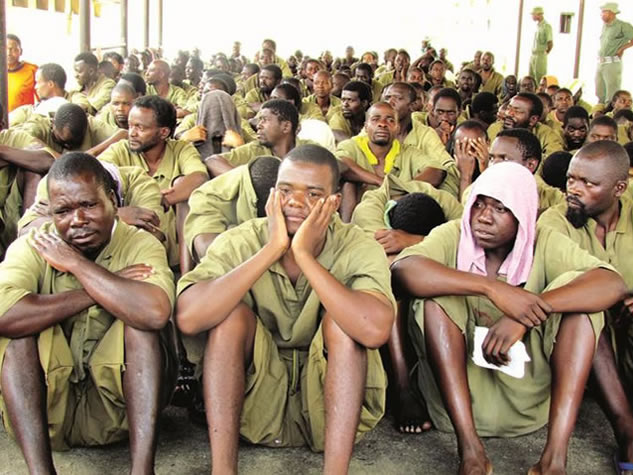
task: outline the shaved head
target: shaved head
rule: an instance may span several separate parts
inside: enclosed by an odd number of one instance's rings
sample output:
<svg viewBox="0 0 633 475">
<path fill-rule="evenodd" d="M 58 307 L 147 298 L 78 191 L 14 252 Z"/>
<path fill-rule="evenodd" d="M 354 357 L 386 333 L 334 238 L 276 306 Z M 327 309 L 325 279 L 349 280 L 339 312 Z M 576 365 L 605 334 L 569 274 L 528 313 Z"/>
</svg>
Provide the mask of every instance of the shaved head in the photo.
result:
<svg viewBox="0 0 633 475">
<path fill-rule="evenodd" d="M 166 74 L 169 74 L 171 69 L 169 65 L 166 61 L 162 60 L 154 60 L 153 63 L 157 70 Z"/>
<path fill-rule="evenodd" d="M 607 176 L 614 181 L 627 180 L 630 163 L 629 157 L 625 149 L 618 142 L 604 140 L 591 143 L 584 146 L 574 156 L 573 160 L 600 160 L 602 169 Z"/>
</svg>

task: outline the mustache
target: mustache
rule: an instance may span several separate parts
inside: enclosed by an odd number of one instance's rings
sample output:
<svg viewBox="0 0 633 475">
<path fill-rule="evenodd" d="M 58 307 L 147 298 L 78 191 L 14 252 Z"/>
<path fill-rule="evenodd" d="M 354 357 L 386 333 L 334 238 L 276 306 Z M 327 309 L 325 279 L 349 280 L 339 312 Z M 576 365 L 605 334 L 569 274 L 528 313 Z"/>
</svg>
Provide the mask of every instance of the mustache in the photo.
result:
<svg viewBox="0 0 633 475">
<path fill-rule="evenodd" d="M 573 203 L 577 205 L 579 207 L 583 209 L 585 208 L 585 205 L 576 197 L 572 195 L 567 195 L 566 197 L 566 201 L 569 205 L 569 203 Z"/>
</svg>

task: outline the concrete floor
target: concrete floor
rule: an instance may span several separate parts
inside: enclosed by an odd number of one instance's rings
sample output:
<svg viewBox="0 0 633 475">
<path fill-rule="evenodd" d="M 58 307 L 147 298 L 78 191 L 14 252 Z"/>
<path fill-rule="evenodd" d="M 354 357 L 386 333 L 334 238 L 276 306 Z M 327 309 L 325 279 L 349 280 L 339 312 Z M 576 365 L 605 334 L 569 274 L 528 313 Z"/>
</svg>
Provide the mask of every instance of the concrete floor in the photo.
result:
<svg viewBox="0 0 633 475">
<path fill-rule="evenodd" d="M 434 431 L 420 436 L 403 436 L 393 429 L 392 421 L 388 416 L 356 446 L 350 474 L 455 474 L 457 467 L 455 436 Z M 163 413 L 161 434 L 156 463 L 156 473 L 172 475 L 209 473 L 210 457 L 206 431 L 190 423 L 185 409 L 170 407 Z M 573 474 L 613 474 L 612 457 L 615 450 L 615 442 L 608 423 L 594 400 L 587 399 L 583 404 L 569 452 L 568 473 Z M 243 445 L 240 450 L 240 473 L 245 475 L 294 474 L 310 475 L 320 473 L 322 466 L 322 455 L 312 453 L 308 448 L 290 449 L 275 449 Z M 127 443 L 100 448 L 78 449 L 53 455 L 58 473 L 82 475 L 125 474 L 129 469 Z M 486 439 L 485 443 L 497 474 L 523 474 L 538 458 L 545 441 L 546 431 L 542 429 L 530 435 L 512 439 Z M 0 428 L 0 474 L 27 474 L 20 449 Z"/>
</svg>

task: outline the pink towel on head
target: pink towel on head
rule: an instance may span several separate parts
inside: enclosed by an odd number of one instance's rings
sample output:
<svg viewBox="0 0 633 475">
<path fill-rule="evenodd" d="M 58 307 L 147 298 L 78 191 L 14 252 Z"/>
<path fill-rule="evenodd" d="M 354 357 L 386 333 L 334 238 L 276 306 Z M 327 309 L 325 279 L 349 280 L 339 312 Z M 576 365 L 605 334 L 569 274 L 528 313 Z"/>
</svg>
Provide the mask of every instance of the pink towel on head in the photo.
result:
<svg viewBox="0 0 633 475">
<path fill-rule="evenodd" d="M 505 275 L 507 283 L 515 286 L 526 282 L 531 269 L 533 260 L 537 213 L 538 209 L 538 193 L 535 178 L 526 167 L 514 162 L 503 162 L 488 167 L 473 184 L 472 189 L 464 209 L 461 224 L 461 234 L 458 248 L 457 263 L 457 269 L 482 275 L 487 275 L 484 249 L 477 245 L 473 236 L 470 222 L 472 207 L 478 195 L 483 195 L 496 199 L 512 212 L 518 223 L 518 228 L 513 250 L 508 254 L 498 273 Z"/>
</svg>

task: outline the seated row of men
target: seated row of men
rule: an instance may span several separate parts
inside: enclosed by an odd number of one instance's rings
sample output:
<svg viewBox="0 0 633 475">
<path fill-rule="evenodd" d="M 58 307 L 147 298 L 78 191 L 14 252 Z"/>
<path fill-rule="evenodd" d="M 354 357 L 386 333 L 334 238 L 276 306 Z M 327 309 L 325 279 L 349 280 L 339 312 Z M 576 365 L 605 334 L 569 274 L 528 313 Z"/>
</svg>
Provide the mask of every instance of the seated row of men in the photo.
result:
<svg viewBox="0 0 633 475">
<path fill-rule="evenodd" d="M 187 358 L 202 378 L 215 471 L 235 471 L 238 434 L 253 442 L 276 446 L 307 444 L 326 453 L 326 472 L 345 471 L 356 436 L 374 427 L 384 413 L 385 376 L 377 349 L 389 340 L 401 430 L 415 432 L 429 426 L 418 391 L 424 394 L 434 426 L 458 432 L 463 473 L 491 468 L 477 436 L 524 434 L 549 422 L 550 437 L 536 472 L 562 468 L 593 351 L 597 347 L 595 370 L 621 448 L 621 460 L 633 460 L 630 409 L 609 343 L 601 311 L 624 299 L 629 281 L 619 259 L 625 255 L 612 238 L 627 204 L 628 159 L 623 149 L 610 141 L 585 146 L 570 164 L 567 195 L 547 185 L 537 173 L 547 135 L 537 137 L 543 105 L 536 95 L 521 93 L 510 100 L 506 118 L 489 148 L 487 123 L 470 119 L 456 124 L 445 138 L 412 114 L 418 93 L 407 83 L 395 82 L 383 90 L 384 103 L 360 98 L 366 88 L 349 83 L 353 102 L 361 104 L 362 121 L 351 138 L 340 141 L 335 156 L 298 138 L 301 104 L 283 97 L 259 105 L 256 140 L 223 153 L 201 155 L 191 143 L 172 139 L 179 110 L 155 94 L 135 99 L 127 114 L 128 138 L 105 145 L 98 162 L 83 154 L 66 154 L 55 162 L 45 183 L 37 184 L 58 153 L 83 147 L 76 138 L 85 136 L 90 120 L 80 105 L 62 104 L 40 141 L 33 137 L 38 117 L 1 133 L 15 144 L 1 149 L 6 189 L 3 230 L 40 227 L 11 246 L 0 269 L 6 308 L 0 321 L 2 409 L 32 471 L 52 469 L 49 447 L 102 444 L 124 437 L 129 423 L 133 470 L 153 466 L 157 411 L 168 400 L 176 362 L 168 319 L 174 304 L 174 282 L 167 265 L 191 254 L 199 264 L 179 281 L 175 320 L 182 334 Z M 489 370 L 454 367 L 454 354 L 471 349 L 474 324 L 492 328 L 483 346 L 488 361 L 507 363 L 508 348 L 521 338 L 535 365 L 519 386 Z M 227 91 L 210 90 L 203 97 L 198 115 L 224 123 L 224 112 L 236 125 L 242 122 Z M 577 241 L 577 246 L 553 232 L 536 231 L 536 213 L 549 208 L 561 211 L 560 231 Z M 563 227 L 567 206 L 586 218 L 587 235 L 599 239 L 595 248 Z M 433 117 L 457 117 L 462 113 L 445 99 L 458 100 L 451 88 L 439 90 L 433 100 Z M 421 367 L 411 385 L 404 347 L 411 338 Z M 627 337 L 615 346 L 625 385 L 630 383 Z M 554 379 L 549 412 L 550 370 L 573 364 L 574 371 Z M 466 207 L 461 227 L 449 222 L 424 239 L 434 224 L 462 217 L 461 196 Z M 401 300 L 397 313 L 386 256 L 391 258 L 395 292 Z M 466 299 L 444 306 L 441 296 L 480 296 Z M 613 140 L 617 134 L 602 136 L 593 123 L 588 137 Z M 597 345 L 570 345 L 577 338 L 595 338 Z M 42 387 L 42 370 L 48 382 L 56 375 L 60 385 Z M 461 272 L 450 274 L 424 257 Z M 523 167 L 490 164 L 500 161 L 519 162 Z M 17 221 L 30 196 L 34 205 Z M 344 221 L 353 220 L 361 229 L 340 223 L 336 210 Z M 156 396 L 151 402 L 138 397 L 145 392 Z M 451 348 L 437 342 L 450 336 Z M 475 395 L 486 393 L 484 407 Z M 510 286 L 496 283 L 500 274 Z M 613 270 L 625 274 L 625 285 Z M 25 421 L 23 413 L 40 415 Z M 26 387 L 34 397 L 22 398 Z M 470 257 L 459 265 L 459 254 Z"/>
</svg>

